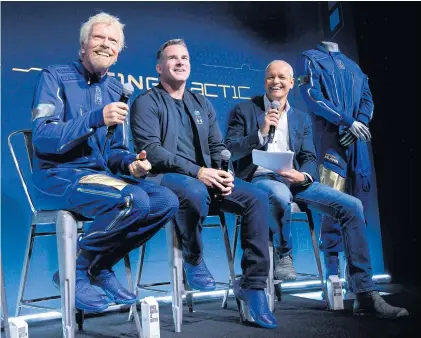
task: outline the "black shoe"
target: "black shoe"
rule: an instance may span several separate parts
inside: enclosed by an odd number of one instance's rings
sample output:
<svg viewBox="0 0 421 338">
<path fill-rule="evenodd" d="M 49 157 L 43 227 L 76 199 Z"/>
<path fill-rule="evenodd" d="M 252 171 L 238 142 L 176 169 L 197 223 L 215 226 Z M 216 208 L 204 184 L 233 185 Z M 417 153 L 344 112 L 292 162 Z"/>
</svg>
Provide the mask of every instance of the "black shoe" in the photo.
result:
<svg viewBox="0 0 421 338">
<path fill-rule="evenodd" d="M 396 319 L 400 317 L 410 316 L 408 312 L 405 308 L 396 307 L 392 306 L 385 301 L 380 295 L 377 291 L 368 291 L 370 292 L 357 293 L 354 302 L 354 307 L 353 311 L 354 315 L 358 315 L 373 314 L 380 318 Z"/>
</svg>

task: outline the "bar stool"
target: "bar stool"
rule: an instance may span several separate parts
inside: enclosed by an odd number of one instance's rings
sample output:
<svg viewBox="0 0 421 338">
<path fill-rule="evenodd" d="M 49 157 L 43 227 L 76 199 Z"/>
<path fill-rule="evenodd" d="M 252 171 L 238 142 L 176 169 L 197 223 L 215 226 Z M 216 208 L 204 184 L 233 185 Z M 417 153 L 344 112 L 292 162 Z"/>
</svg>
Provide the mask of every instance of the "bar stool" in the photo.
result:
<svg viewBox="0 0 421 338">
<path fill-rule="evenodd" d="M 323 292 L 324 299 L 327 309 L 330 309 L 326 287 L 324 281 L 319 249 L 315 234 L 314 222 L 312 214 L 309 208 L 303 204 L 298 204 L 294 202 L 292 205 L 292 209 L 291 222 L 305 222 L 308 224 L 310 232 L 312 244 L 318 272 L 318 276 L 321 281 L 321 285 Z M 270 266 L 268 278 L 267 296 L 270 310 L 273 311 L 274 309 L 275 295 L 278 301 L 281 301 L 282 292 L 281 285 L 282 281 L 274 279 L 273 268 L 274 270 L 274 251 L 272 237 L 272 235 L 269 241 Z M 238 222 L 235 228 L 233 250 L 232 256 L 235 258 L 236 248 L 238 239 Z M 229 293 L 229 290 L 232 286 L 231 280 L 228 289 L 226 290 L 222 304 L 223 309 L 227 307 L 227 301 Z M 301 274 L 308 276 L 317 276 L 312 274 Z"/>
<path fill-rule="evenodd" d="M 175 332 L 181 332 L 182 316 L 182 296 L 185 294 L 189 312 L 193 312 L 193 293 L 200 292 L 188 290 L 185 282 L 182 255 L 181 244 L 175 230 L 175 224 L 171 221 L 165 226 L 168 254 L 168 260 L 170 276 L 170 282 L 159 282 L 148 284 L 140 284 L 141 279 L 147 242 L 142 246 L 140 252 L 138 267 L 136 275 L 136 286 L 137 292 L 140 290 L 147 290 L 156 292 L 167 293 L 167 291 L 154 288 L 160 286 L 171 285 L 173 317 Z M 212 208 L 202 228 L 213 228 L 220 227 L 223 237 L 228 263 L 230 279 L 235 279 L 235 275 L 232 254 L 227 227 L 226 219 L 224 213 L 216 208 Z M 229 284 L 221 282 L 216 282 L 216 284 L 225 286 Z M 130 314 L 129 319 L 132 319 L 132 314 Z"/>
<path fill-rule="evenodd" d="M 90 220 L 65 210 L 40 210 L 36 208 L 28 188 L 31 183 L 33 156 L 32 134 L 31 130 L 19 130 L 10 134 L 8 138 L 8 145 L 29 204 L 32 212 L 31 228 L 28 235 L 23 264 L 19 289 L 15 317 L 19 316 L 23 307 L 29 308 L 55 310 L 61 310 L 63 327 L 63 336 L 73 338 L 75 335 L 76 320 L 79 328 L 82 329 L 84 315 L 83 311 L 78 311 L 76 316 L 75 297 L 76 246 L 77 236 L 78 233 L 83 233 L 83 229 L 84 223 L 91 221 Z M 31 259 L 35 239 L 44 236 L 56 236 L 59 266 L 60 284 L 60 296 L 53 296 L 28 299 L 24 299 L 24 293 L 28 276 L 28 272 Z M 19 162 L 17 158 L 17 138 L 23 139 L 26 152 L 26 165 L 29 169 L 29 173 L 25 174 L 22 168 L 23 163 Z M 128 254 L 124 259 L 126 268 L 129 290 L 133 292 L 133 284 L 131 280 L 131 269 Z M 61 309 L 57 309 L 49 306 L 39 305 L 36 303 L 61 298 Z M 138 317 L 136 304 L 132 304 L 131 309 L 135 315 L 136 325 L 138 333 L 141 334 L 141 325 Z M 51 229 L 51 225 L 55 225 L 55 229 Z"/>
</svg>

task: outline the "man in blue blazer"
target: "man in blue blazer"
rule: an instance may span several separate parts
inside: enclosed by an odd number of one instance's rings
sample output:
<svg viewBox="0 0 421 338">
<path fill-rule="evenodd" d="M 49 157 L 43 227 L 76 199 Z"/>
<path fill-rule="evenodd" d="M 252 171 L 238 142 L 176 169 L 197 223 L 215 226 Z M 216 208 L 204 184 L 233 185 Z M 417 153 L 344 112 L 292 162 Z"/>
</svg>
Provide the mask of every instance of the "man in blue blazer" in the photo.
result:
<svg viewBox="0 0 421 338">
<path fill-rule="evenodd" d="M 275 244 L 281 264 L 285 265 L 283 257 L 291 255 L 290 230 L 291 203 L 295 201 L 307 204 L 312 210 L 336 219 L 341 225 L 352 286 L 356 296 L 354 304 L 354 314 L 373 313 L 381 317 L 394 318 L 409 315 L 406 309 L 391 306 L 380 297 L 372 281 L 372 271 L 362 204 L 360 200 L 316 181 L 317 177 L 316 157 L 313 141 L 311 120 L 308 114 L 292 108 L 287 99 L 289 91 L 294 87 L 293 68 L 286 62 L 277 60 L 270 63 L 266 69 L 264 85 L 266 94 L 238 104 L 232 111 L 227 132 L 226 143 L 228 148 L 232 153 L 232 158 L 236 163 L 236 176 L 258 186 L 269 193 L 272 217 L 270 225 L 274 233 L 279 233 L 281 228 L 282 235 Z M 270 152 L 289 151 L 294 152 L 293 169 L 272 171 L 253 164 L 252 157 L 253 148 Z M 269 139 L 271 126 L 276 127 L 272 143 Z"/>
<path fill-rule="evenodd" d="M 215 289 L 215 282 L 203 259 L 202 226 L 212 204 L 219 204 L 221 210 L 242 215 L 241 234 L 241 243 L 243 251 L 242 264 L 243 274 L 240 281 L 234 283 L 234 294 L 248 304 L 252 317 L 258 325 L 267 328 L 277 328 L 277 323 L 268 306 L 264 290 L 269 270 L 268 228 L 261 225 L 269 220 L 269 203 L 268 196 L 264 191 L 249 183 L 233 177 L 231 173 L 220 169 L 221 152 L 226 150 L 212 104 L 204 97 L 186 89 L 186 83 L 190 73 L 190 58 L 185 42 L 179 38 L 165 42 L 158 52 L 156 69 L 160 77 L 160 84 L 135 99 L 131 111 L 131 126 L 136 149 L 146 150 L 153 168 L 151 173 L 161 177 L 161 185 L 171 189 L 178 197 L 180 204 L 179 212 L 175 216 L 176 230 L 181 238 L 186 279 L 191 288 L 206 291 Z"/>
</svg>

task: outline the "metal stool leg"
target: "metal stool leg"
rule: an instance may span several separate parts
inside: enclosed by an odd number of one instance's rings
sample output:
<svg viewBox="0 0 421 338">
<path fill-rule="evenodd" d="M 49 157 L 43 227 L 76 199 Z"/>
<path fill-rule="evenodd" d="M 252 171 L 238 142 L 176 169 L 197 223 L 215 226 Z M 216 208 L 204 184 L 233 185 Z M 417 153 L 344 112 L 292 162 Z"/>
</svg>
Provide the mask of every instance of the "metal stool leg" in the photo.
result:
<svg viewBox="0 0 421 338">
<path fill-rule="evenodd" d="M 144 243 L 139 249 L 139 260 L 136 275 L 135 290 L 135 294 L 138 299 L 139 299 L 139 291 L 138 286 L 140 283 L 142 273 L 143 269 L 144 260 L 146 248 L 146 243 Z M 130 308 L 129 316 L 128 320 L 133 320 L 134 318 L 133 311 L 132 313 L 132 308 Z"/>
<path fill-rule="evenodd" d="M 75 315 L 76 311 L 75 306 L 75 281 L 76 259 L 77 223 L 72 214 L 66 211 L 59 211 L 57 218 L 56 225 L 58 254 L 60 281 L 61 305 L 62 311 L 63 337 L 68 338 L 75 338 Z"/>
<path fill-rule="evenodd" d="M 314 223 L 312 215 L 310 210 L 306 208 L 306 212 L 308 220 L 311 237 L 314 253 L 316 261 L 317 267 L 322 288 L 327 309 L 330 310 L 329 302 L 328 299 L 328 295 L 326 286 L 324 282 L 322 267 L 320 258 L 320 254 L 318 245 L 315 234 L 314 227 Z"/>
<path fill-rule="evenodd" d="M 238 221 L 239 223 L 240 219 L 237 215 L 236 222 L 234 229 L 234 239 L 232 255 L 233 263 L 235 260 L 235 258 L 238 240 L 239 226 Z M 221 307 L 223 308 L 227 308 L 227 304 L 229 293 L 229 291 L 232 285 L 232 281 L 230 276 L 229 280 L 229 284 L 225 292 L 223 300 Z"/>
<path fill-rule="evenodd" d="M 275 294 L 278 302 L 281 302 L 282 300 L 282 287 L 281 283 L 276 283 L 275 286 Z"/>
<path fill-rule="evenodd" d="M 0 257 L 0 275 L 1 302 L 1 308 L 2 316 L 6 338 L 11 338 L 10 331 L 7 304 L 6 298 L 5 287 L 3 269 L 1 258 L 1 254 Z"/>
<path fill-rule="evenodd" d="M 221 230 L 223 234 L 224 241 L 228 263 L 229 270 L 231 281 L 235 281 L 236 275 L 235 277 L 233 257 L 230 245 L 228 231 L 225 216 L 223 212 L 219 213 L 220 220 Z"/>
<path fill-rule="evenodd" d="M 274 309 L 275 295 L 274 286 L 274 275 L 273 271 L 274 267 L 274 256 L 273 258 L 274 253 L 274 249 L 273 245 L 272 234 L 270 235 L 269 244 L 269 250 L 270 264 L 268 276 L 267 281 L 267 296 L 269 308 L 273 313 Z"/>
<path fill-rule="evenodd" d="M 188 308 L 189 313 L 193 313 L 194 312 L 193 305 L 194 307 L 194 303 L 193 296 L 194 290 L 190 288 L 190 287 L 187 283 L 187 279 L 186 274 L 184 268 L 182 272 L 183 282 L 182 286 L 183 284 L 185 298 L 186 304 Z"/>
<path fill-rule="evenodd" d="M 21 307 L 24 295 L 24 290 L 25 290 L 28 272 L 34 243 L 36 229 L 36 225 L 32 223 L 31 229 L 28 235 L 27 243 L 25 251 L 24 261 L 21 274 L 21 278 L 19 286 L 18 296 L 16 308 L 15 313 L 15 317 L 19 316 L 21 311 Z"/>
<path fill-rule="evenodd" d="M 220 212 L 219 214 L 221 230 L 222 230 L 225 246 L 228 263 L 229 270 L 231 281 L 234 282 L 236 278 L 234 268 L 232 251 L 231 251 L 228 232 L 225 216 L 223 212 Z M 245 307 L 245 303 L 240 301 L 241 300 L 236 299 L 236 301 L 240 316 L 240 321 L 242 322 L 249 318 L 245 317 L 249 314 L 248 308 Z"/>
<path fill-rule="evenodd" d="M 168 261 L 169 265 L 170 277 L 172 289 L 172 302 L 173 318 L 174 322 L 175 332 L 181 332 L 182 316 L 182 296 L 183 288 L 182 290 L 183 281 L 182 272 L 183 268 L 182 263 L 182 257 L 181 244 L 177 236 L 175 231 L 173 222 L 169 222 L 166 226 L 166 235 L 168 251 Z"/>
<path fill-rule="evenodd" d="M 125 268 L 127 279 L 128 285 L 128 289 L 131 293 L 132 292 L 134 291 L 131 273 L 131 267 L 129 255 L 128 253 L 124 258 Z M 130 310 L 134 317 L 135 322 L 139 337 L 142 337 L 142 328 L 137 309 L 137 302 L 135 302 L 135 303 L 131 305 Z"/>
<path fill-rule="evenodd" d="M 189 313 L 192 313 L 193 311 L 193 294 L 192 292 L 188 292 L 186 295 L 186 301 L 188 308 Z"/>
<path fill-rule="evenodd" d="M 79 331 L 83 330 L 84 316 L 84 310 L 82 310 L 76 309 L 76 321 L 78 328 Z"/>
</svg>

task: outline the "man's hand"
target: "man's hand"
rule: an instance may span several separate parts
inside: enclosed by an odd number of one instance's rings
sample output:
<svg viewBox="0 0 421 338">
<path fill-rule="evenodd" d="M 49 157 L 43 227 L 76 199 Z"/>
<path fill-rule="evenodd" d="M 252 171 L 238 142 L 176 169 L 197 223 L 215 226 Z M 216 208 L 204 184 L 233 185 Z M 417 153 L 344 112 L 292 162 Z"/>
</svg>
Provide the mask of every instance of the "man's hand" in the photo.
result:
<svg viewBox="0 0 421 338">
<path fill-rule="evenodd" d="M 147 175 L 151 169 L 152 168 L 150 163 L 146 158 L 147 154 L 145 150 L 143 150 L 136 156 L 136 160 L 129 165 L 128 167 L 131 174 L 133 176 L 137 178 Z"/>
<path fill-rule="evenodd" d="M 114 102 L 107 105 L 103 108 L 103 113 L 104 121 L 106 126 L 111 126 L 121 124 L 123 123 L 128 114 L 129 108 L 127 104 L 122 102 Z"/>
<path fill-rule="evenodd" d="M 218 170 L 211 168 L 202 168 L 199 173 L 197 178 L 208 187 L 214 188 L 220 191 L 222 196 L 226 196 L 230 195 L 234 187 L 233 183 L 234 179 L 231 173 L 222 170 Z"/>
<path fill-rule="evenodd" d="M 260 129 L 260 132 L 263 137 L 267 136 L 269 134 L 270 126 L 274 126 L 276 128 L 278 127 L 279 119 L 280 116 L 277 109 L 270 109 L 267 113 Z"/>
<path fill-rule="evenodd" d="M 305 177 L 304 174 L 294 169 L 291 169 L 287 171 L 276 171 L 278 174 L 286 178 L 292 185 L 301 183 L 305 181 Z"/>
</svg>

